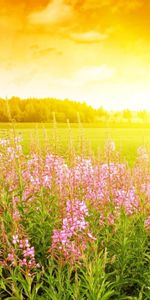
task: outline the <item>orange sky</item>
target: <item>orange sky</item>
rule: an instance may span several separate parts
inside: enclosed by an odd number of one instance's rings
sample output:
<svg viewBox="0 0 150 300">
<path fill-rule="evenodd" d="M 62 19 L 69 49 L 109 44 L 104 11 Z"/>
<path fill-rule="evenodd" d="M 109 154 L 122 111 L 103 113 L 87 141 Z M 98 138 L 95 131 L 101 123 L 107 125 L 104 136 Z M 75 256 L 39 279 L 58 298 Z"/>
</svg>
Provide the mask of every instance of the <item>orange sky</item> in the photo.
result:
<svg viewBox="0 0 150 300">
<path fill-rule="evenodd" d="M 119 109 L 127 107 L 133 109 L 150 109 L 150 0 L 144 0 L 48 0 L 0 0 L 0 96 L 7 97 L 14 95 L 22 97 L 46 97 L 69 98 L 73 100 L 83 100 L 96 107 L 103 106 L 108 109 Z"/>
</svg>

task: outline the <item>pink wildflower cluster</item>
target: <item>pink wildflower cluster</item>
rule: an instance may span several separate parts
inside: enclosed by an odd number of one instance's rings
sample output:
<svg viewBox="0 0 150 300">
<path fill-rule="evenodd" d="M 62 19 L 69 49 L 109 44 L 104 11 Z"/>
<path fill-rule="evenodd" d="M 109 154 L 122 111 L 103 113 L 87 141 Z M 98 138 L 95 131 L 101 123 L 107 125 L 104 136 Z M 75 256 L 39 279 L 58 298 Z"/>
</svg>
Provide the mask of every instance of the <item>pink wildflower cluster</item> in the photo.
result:
<svg viewBox="0 0 150 300">
<path fill-rule="evenodd" d="M 79 199 L 86 201 L 87 200 L 98 209 L 103 208 L 113 201 L 114 205 L 114 209 L 123 206 L 128 214 L 134 213 L 138 206 L 138 199 L 136 195 L 136 190 L 133 185 L 133 180 L 130 175 L 126 166 L 127 165 L 112 162 L 103 164 L 94 164 L 91 159 L 85 159 L 82 157 L 76 157 L 72 167 L 68 167 L 63 158 L 47 153 L 45 157 L 38 154 L 32 153 L 27 157 L 22 154 L 18 138 L 16 138 L 14 148 L 16 152 L 20 151 L 19 160 L 21 169 L 17 170 L 15 161 L 11 161 L 10 166 L 7 151 L 5 155 L 5 160 L 7 160 L 7 168 L 5 167 L 4 160 L 2 166 L 0 163 L 1 172 L 5 178 L 5 182 L 7 182 L 9 190 L 13 192 L 19 185 L 21 179 L 22 185 L 22 198 L 25 202 L 30 200 L 31 202 L 42 190 L 46 191 L 47 195 L 52 194 L 57 195 L 65 203 L 68 198 Z M 9 141 L 5 141 L 3 146 L 9 150 L 10 145 Z M 19 212 L 17 212 L 17 204 L 16 207 L 14 218 L 19 218 Z M 112 151 L 115 151 L 114 146 Z"/>
<path fill-rule="evenodd" d="M 148 163 L 149 161 L 149 154 L 148 154 L 146 149 L 144 149 L 146 148 L 142 146 L 138 148 L 137 151 L 137 155 L 138 155 L 137 159 L 140 163 L 141 161 L 143 165 L 143 163 Z"/>
<path fill-rule="evenodd" d="M 99 223 L 101 227 L 106 225 L 107 224 L 111 226 L 113 226 L 115 224 L 116 216 L 118 216 L 112 213 L 110 213 L 107 215 L 106 216 L 101 213 L 100 218 L 100 219 Z"/>
<path fill-rule="evenodd" d="M 1 201 L 0 212 L 9 211 L 9 215 L 12 219 L 12 223 L 16 231 L 18 232 L 24 217 L 31 209 L 40 212 L 41 206 L 46 212 L 46 206 L 53 212 L 50 205 L 49 199 L 56 199 L 59 217 L 61 214 L 62 227 L 53 231 L 51 251 L 56 255 L 60 255 L 64 258 L 72 261 L 80 258 L 86 249 L 88 242 L 94 240 L 89 228 L 89 224 L 90 220 L 88 212 L 95 210 L 98 214 L 99 222 L 99 228 L 106 225 L 114 226 L 118 219 L 122 210 L 125 212 L 128 217 L 141 212 L 146 216 L 149 215 L 150 207 L 150 163 L 149 156 L 144 148 L 139 148 L 138 150 L 136 163 L 132 170 L 124 163 L 119 163 L 115 150 L 115 145 L 113 141 L 108 142 L 105 150 L 104 161 L 97 161 L 91 158 L 85 158 L 77 156 L 72 160 L 69 166 L 63 157 L 47 152 L 44 154 L 37 152 L 31 152 L 27 155 L 23 154 L 20 137 L 12 140 L 6 139 L 0 140 L 0 195 L 8 195 L 7 205 Z M 14 236 L 11 249 L 6 261 L 13 265 L 15 263 L 24 266 L 35 265 L 34 254 L 34 249 L 28 243 L 16 236 Z M 145 222 L 145 228 L 149 230 L 149 217 Z M 45 201 L 44 205 L 40 201 Z M 86 205 L 88 202 L 88 211 Z"/>
<path fill-rule="evenodd" d="M 14 196 L 13 195 L 12 202 L 12 217 L 15 222 L 19 222 L 21 218 L 20 213 L 18 209 L 17 205 L 19 201 L 19 198 Z"/>
<path fill-rule="evenodd" d="M 115 206 L 115 210 L 116 208 L 119 212 L 120 210 L 120 208 L 124 208 L 127 214 L 130 215 L 131 215 L 138 210 L 139 204 L 139 197 L 137 196 L 134 188 L 132 188 L 126 191 L 124 190 L 116 190 L 115 194 L 116 194 L 114 198 Z"/>
<path fill-rule="evenodd" d="M 89 223 L 85 220 L 85 217 L 88 216 L 88 210 L 85 203 L 83 201 L 75 200 L 73 201 L 67 201 L 66 209 L 66 213 L 65 216 L 62 221 L 62 229 L 60 230 L 54 230 L 52 238 L 52 245 L 50 251 L 52 251 L 52 253 L 57 254 L 58 252 L 62 254 L 65 259 L 70 261 L 73 262 L 77 260 L 81 257 L 85 250 L 87 245 L 87 243 L 90 239 L 90 241 L 95 240 L 95 239 L 90 232 L 88 228 L 89 227 Z"/>
<path fill-rule="evenodd" d="M 145 184 L 147 183 L 143 183 L 141 186 L 141 192 L 145 194 L 146 196 L 150 197 L 150 183 Z"/>
<path fill-rule="evenodd" d="M 34 247 L 31 247 L 29 242 L 28 239 L 20 239 L 18 235 L 18 234 L 12 236 L 12 244 L 10 248 L 9 252 L 6 258 L 3 262 L 2 264 L 6 267 L 7 266 L 12 266 L 14 267 L 19 266 L 22 268 L 30 275 L 32 271 L 33 270 L 40 266 L 36 263 L 35 258 L 35 254 Z"/>
<path fill-rule="evenodd" d="M 110 208 L 117 212 L 123 207 L 128 215 L 132 214 L 138 210 L 139 204 L 139 198 L 136 193 L 136 191 L 132 183 L 132 180 L 130 174 L 127 169 L 126 165 L 120 164 L 111 163 L 109 164 L 104 164 L 101 166 L 96 166 L 94 170 L 94 175 L 91 184 L 88 184 L 85 190 L 86 199 L 90 200 L 93 206 L 98 209 L 103 213 Z"/>
<path fill-rule="evenodd" d="M 136 190 L 142 199 L 144 199 L 144 202 L 141 203 L 141 207 L 142 211 L 146 214 L 149 213 L 150 209 L 150 162 L 149 155 L 144 147 L 140 147 L 137 152 L 138 152 L 137 160 L 135 165 L 133 169 L 133 183 Z"/>
<path fill-rule="evenodd" d="M 2 176 L 3 182 L 10 192 L 16 190 L 19 184 L 19 171 L 18 166 L 20 162 L 21 165 L 21 160 L 23 156 L 22 147 L 20 143 L 21 142 L 21 138 L 20 137 L 16 137 L 14 140 L 6 139 L 1 139 L 0 142 L 0 176 Z"/>
<path fill-rule="evenodd" d="M 65 187 L 68 183 L 68 179 L 70 175 L 70 171 L 68 167 L 62 158 L 48 153 L 44 159 L 36 154 L 33 154 L 31 158 L 27 161 L 22 172 L 22 176 L 24 184 L 23 200 L 32 200 L 36 194 L 40 192 L 42 188 L 43 189 L 48 191 L 48 193 L 52 193 L 56 194 L 57 193 L 61 193 L 65 194 Z"/>
</svg>

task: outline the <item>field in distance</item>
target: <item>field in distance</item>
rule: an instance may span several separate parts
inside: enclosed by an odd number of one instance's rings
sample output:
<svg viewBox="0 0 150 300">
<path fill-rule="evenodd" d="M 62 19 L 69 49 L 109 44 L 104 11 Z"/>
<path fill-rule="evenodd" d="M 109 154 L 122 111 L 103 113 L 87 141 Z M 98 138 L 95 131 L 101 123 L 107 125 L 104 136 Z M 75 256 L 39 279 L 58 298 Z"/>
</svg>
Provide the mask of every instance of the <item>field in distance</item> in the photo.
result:
<svg viewBox="0 0 150 300">
<path fill-rule="evenodd" d="M 22 144 L 25 152 L 27 153 L 31 146 L 35 145 L 42 148 L 47 143 L 52 146 L 56 145 L 56 151 L 60 154 L 67 155 L 68 146 L 72 145 L 76 150 L 79 154 L 81 150 L 86 153 L 92 152 L 96 154 L 102 151 L 104 147 L 105 143 L 108 139 L 112 139 L 116 145 L 116 149 L 120 152 L 121 156 L 129 162 L 129 164 L 133 164 L 136 156 L 137 148 L 141 146 L 145 146 L 149 152 L 150 146 L 150 128 L 119 128 L 101 127 L 94 124 L 79 124 L 77 123 L 69 125 L 65 123 L 61 124 L 59 123 L 55 124 L 49 123 L 48 124 L 42 123 L 17 123 L 13 124 L 7 123 L 0 123 L 0 138 L 9 137 L 12 133 L 16 136 L 22 136 L 23 140 Z"/>
</svg>

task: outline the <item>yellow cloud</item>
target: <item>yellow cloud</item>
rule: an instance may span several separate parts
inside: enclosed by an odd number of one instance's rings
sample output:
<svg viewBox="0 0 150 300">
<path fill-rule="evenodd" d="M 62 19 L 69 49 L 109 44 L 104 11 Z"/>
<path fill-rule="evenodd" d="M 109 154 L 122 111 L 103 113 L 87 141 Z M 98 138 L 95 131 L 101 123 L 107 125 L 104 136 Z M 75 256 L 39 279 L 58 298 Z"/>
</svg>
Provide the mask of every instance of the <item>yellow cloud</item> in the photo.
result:
<svg viewBox="0 0 150 300">
<path fill-rule="evenodd" d="M 143 6 L 144 2 L 143 0 L 131 0 L 129 1 L 119 0 L 113 5 L 112 6 L 112 11 L 115 12 L 121 11 L 123 10 L 127 13 L 134 11 L 141 8 Z"/>
<path fill-rule="evenodd" d="M 85 0 L 83 6 L 84 9 L 93 10 L 98 9 L 104 6 L 109 6 L 111 1 L 113 0 L 100 0 L 102 1 L 98 0 Z"/>
<path fill-rule="evenodd" d="M 70 34 L 71 40 L 72 38 L 75 42 L 82 43 L 95 43 L 99 42 L 108 38 L 108 34 L 96 32 L 97 31 L 88 31 L 90 32 L 78 33 L 74 33 Z"/>
<path fill-rule="evenodd" d="M 128 12 L 133 11 L 137 9 L 138 9 L 144 5 L 145 1 L 146 0 L 128 0 L 130 1 L 124 0 L 89 0 L 85 0 L 83 6 L 84 9 L 91 10 L 100 10 L 104 8 L 108 9 L 108 8 L 114 12 L 122 11 L 123 8 L 126 12 Z"/>
<path fill-rule="evenodd" d="M 58 55 L 62 55 L 63 53 L 59 50 L 56 48 L 48 47 L 50 48 L 39 49 L 39 47 L 35 49 L 33 48 L 30 49 L 33 50 L 33 58 L 38 58 L 52 55 L 53 54 Z"/>
<path fill-rule="evenodd" d="M 39 12 L 35 12 L 31 14 L 30 13 L 29 20 L 32 24 L 46 24 L 59 23 L 67 20 L 68 21 L 69 17 L 70 19 L 73 13 L 73 10 L 71 6 L 67 4 L 62 0 L 54 0 L 48 4 L 48 6 Z"/>
<path fill-rule="evenodd" d="M 85 67 L 79 70 L 76 74 L 76 79 L 80 81 L 80 82 L 99 81 L 111 79 L 115 72 L 115 70 L 111 68 L 106 65 L 101 65 L 103 66 L 99 66 Z"/>
</svg>

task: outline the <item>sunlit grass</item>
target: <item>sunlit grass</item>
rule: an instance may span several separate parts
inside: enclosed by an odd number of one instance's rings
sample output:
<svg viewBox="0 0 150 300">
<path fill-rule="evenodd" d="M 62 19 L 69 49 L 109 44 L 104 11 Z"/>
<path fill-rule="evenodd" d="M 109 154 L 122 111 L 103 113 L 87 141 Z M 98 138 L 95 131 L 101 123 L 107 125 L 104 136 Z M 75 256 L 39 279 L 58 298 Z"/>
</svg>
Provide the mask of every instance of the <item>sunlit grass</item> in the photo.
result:
<svg viewBox="0 0 150 300">
<path fill-rule="evenodd" d="M 38 143 L 39 147 L 43 147 L 46 139 L 48 143 L 52 143 L 56 137 L 56 141 L 57 144 L 56 148 L 58 153 L 65 155 L 68 147 L 68 142 L 70 138 L 74 147 L 79 150 L 79 141 L 82 139 L 84 141 L 84 145 L 86 149 L 86 153 L 91 152 L 95 155 L 99 154 L 103 148 L 106 140 L 110 138 L 113 139 L 116 144 L 116 146 L 122 157 L 126 160 L 132 165 L 135 161 L 136 151 L 139 146 L 143 145 L 149 149 L 150 147 L 150 128 L 142 128 L 140 124 L 138 128 L 121 128 L 101 127 L 101 125 L 93 124 L 83 124 L 80 127 L 79 123 L 70 124 L 70 130 L 66 123 L 57 123 L 54 131 L 54 124 L 50 123 L 49 124 L 31 123 L 18 123 L 14 124 L 4 123 L 0 123 L 0 136 L 9 136 L 14 127 L 17 135 L 21 135 L 23 138 L 23 147 L 25 152 L 27 153 L 30 147 L 29 145 L 33 143 Z"/>
</svg>

